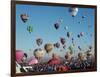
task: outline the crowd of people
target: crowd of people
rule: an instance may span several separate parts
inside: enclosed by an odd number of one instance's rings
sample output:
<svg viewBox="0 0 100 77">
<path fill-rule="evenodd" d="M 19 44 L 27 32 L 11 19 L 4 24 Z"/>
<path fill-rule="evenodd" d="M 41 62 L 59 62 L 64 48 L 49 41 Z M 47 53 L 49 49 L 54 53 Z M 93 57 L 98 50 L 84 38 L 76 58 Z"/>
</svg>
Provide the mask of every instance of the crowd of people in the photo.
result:
<svg viewBox="0 0 100 77">
<path fill-rule="evenodd" d="M 30 65 L 26 62 L 25 63 L 26 59 L 24 58 L 27 58 L 27 54 L 24 53 L 23 59 L 21 61 L 23 62 L 18 63 L 16 60 L 17 65 L 16 66 L 17 68 L 19 63 L 20 67 L 19 71 L 22 72 L 35 72 L 33 73 L 37 72 L 35 73 L 39 72 L 37 73 L 44 72 L 65 72 L 75 70 L 77 71 L 78 70 L 82 71 L 81 70 L 93 69 L 95 66 L 95 57 L 92 51 L 88 50 L 88 51 L 84 53 L 82 52 L 78 53 L 77 56 L 74 57 L 72 53 L 68 52 L 66 52 L 65 59 L 62 61 L 59 56 L 60 55 L 58 55 L 54 53 L 52 55 L 52 60 L 51 58 L 48 62 L 42 63 L 40 63 L 35 60 L 35 63 L 34 60 L 32 65 L 32 61 Z M 23 68 L 28 66 L 31 66 L 31 68 L 27 68 L 25 69 Z"/>
</svg>

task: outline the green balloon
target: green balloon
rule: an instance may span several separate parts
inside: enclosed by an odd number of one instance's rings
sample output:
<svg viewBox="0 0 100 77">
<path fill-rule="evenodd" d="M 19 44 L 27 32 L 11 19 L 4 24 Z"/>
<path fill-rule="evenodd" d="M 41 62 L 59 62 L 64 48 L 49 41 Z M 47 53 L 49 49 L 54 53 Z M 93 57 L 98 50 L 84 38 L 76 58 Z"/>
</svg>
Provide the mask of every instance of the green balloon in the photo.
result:
<svg viewBox="0 0 100 77">
<path fill-rule="evenodd" d="M 71 44 L 71 47 L 70 45 L 68 49 L 70 50 L 71 54 L 73 54 L 74 50 L 74 48 Z"/>
<path fill-rule="evenodd" d="M 33 32 L 33 27 L 32 26 L 28 26 L 27 29 L 28 32 L 29 30 L 29 33 Z"/>
</svg>

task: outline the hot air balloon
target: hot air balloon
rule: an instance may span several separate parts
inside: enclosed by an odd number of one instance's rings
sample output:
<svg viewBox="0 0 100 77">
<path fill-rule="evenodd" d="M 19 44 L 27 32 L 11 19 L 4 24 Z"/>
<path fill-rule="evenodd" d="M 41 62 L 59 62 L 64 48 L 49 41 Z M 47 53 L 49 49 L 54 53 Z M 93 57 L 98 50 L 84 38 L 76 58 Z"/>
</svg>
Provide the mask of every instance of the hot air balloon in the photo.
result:
<svg viewBox="0 0 100 77">
<path fill-rule="evenodd" d="M 68 26 L 67 26 L 63 28 L 66 30 L 68 30 Z"/>
<path fill-rule="evenodd" d="M 92 48 L 92 46 L 89 46 L 90 51 Z"/>
<path fill-rule="evenodd" d="M 28 32 L 31 33 L 33 32 L 33 27 L 32 26 L 28 26 L 27 29 Z"/>
<path fill-rule="evenodd" d="M 61 64 L 61 61 L 58 55 L 54 53 L 52 55 L 52 59 L 48 61 L 48 64 L 52 65 L 53 63 L 53 65 L 56 64 Z"/>
<path fill-rule="evenodd" d="M 45 53 L 45 51 L 43 49 L 39 48 L 34 50 L 34 54 L 35 58 L 37 58 L 39 60 L 44 57 Z"/>
<path fill-rule="evenodd" d="M 54 47 L 59 48 L 60 47 L 60 43 L 58 42 L 54 44 Z"/>
<path fill-rule="evenodd" d="M 80 36 L 83 36 L 84 34 L 84 32 L 80 32 Z"/>
<path fill-rule="evenodd" d="M 72 17 L 75 17 L 76 16 L 78 12 L 78 8 L 76 7 L 70 7 L 69 10 L 70 14 L 71 12 Z"/>
<path fill-rule="evenodd" d="M 82 50 L 80 46 L 78 46 L 78 49 L 81 51 Z"/>
<path fill-rule="evenodd" d="M 82 16 L 82 19 L 86 18 L 86 16 Z"/>
<path fill-rule="evenodd" d="M 52 51 L 53 47 L 54 46 L 50 43 L 46 43 L 48 44 L 45 44 L 44 49 L 45 47 L 46 52 L 49 53 Z"/>
<path fill-rule="evenodd" d="M 26 23 L 29 18 L 30 17 L 26 14 L 21 14 L 20 16 L 22 21 L 25 23 Z"/>
<path fill-rule="evenodd" d="M 78 33 L 77 37 L 80 38 L 80 35 Z"/>
<path fill-rule="evenodd" d="M 38 60 L 35 58 L 33 57 L 29 59 L 28 64 L 29 65 L 33 65 L 38 63 Z"/>
<path fill-rule="evenodd" d="M 78 23 L 81 24 L 80 20 Z"/>
<path fill-rule="evenodd" d="M 74 38 L 72 38 L 72 41 L 74 41 Z"/>
<path fill-rule="evenodd" d="M 71 44 L 68 49 L 69 49 L 71 54 L 73 54 L 74 50 L 74 48 Z"/>
<path fill-rule="evenodd" d="M 38 46 L 42 45 L 43 41 L 41 38 L 37 38 L 39 39 L 36 39 L 36 42 Z"/>
<path fill-rule="evenodd" d="M 63 45 L 63 49 L 67 48 L 66 47 L 66 45 Z"/>
<path fill-rule="evenodd" d="M 64 38 L 60 38 L 60 40 L 63 46 L 66 42 L 66 39 Z"/>
<path fill-rule="evenodd" d="M 63 21 L 63 19 L 61 18 L 57 21 L 60 23 L 64 22 Z"/>
<path fill-rule="evenodd" d="M 79 54 L 78 52 L 78 56 L 79 62 L 81 60 L 82 61 L 86 60 L 86 57 L 84 53 L 80 52 Z"/>
<path fill-rule="evenodd" d="M 88 57 L 92 55 L 93 54 L 92 51 L 88 50 L 87 52 L 86 50 L 86 54 Z"/>
<path fill-rule="evenodd" d="M 55 23 L 54 25 L 55 29 L 59 29 L 60 25 L 59 23 Z"/>
<path fill-rule="evenodd" d="M 68 61 L 66 62 L 70 62 L 72 58 L 72 53 L 68 52 L 67 52 L 65 56 L 65 59 Z"/>
<path fill-rule="evenodd" d="M 18 63 L 22 62 L 22 60 L 24 56 L 24 51 L 20 50 L 16 50 L 16 60 Z"/>
<path fill-rule="evenodd" d="M 69 38 L 71 36 L 71 32 L 67 32 L 67 37 Z"/>
</svg>

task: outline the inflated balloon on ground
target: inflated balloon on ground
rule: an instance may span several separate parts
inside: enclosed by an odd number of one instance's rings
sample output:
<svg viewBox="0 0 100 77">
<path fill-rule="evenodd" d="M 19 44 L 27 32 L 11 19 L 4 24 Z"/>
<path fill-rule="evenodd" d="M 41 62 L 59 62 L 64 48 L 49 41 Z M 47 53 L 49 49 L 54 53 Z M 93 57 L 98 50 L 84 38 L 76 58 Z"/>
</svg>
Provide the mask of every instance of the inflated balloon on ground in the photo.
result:
<svg viewBox="0 0 100 77">
<path fill-rule="evenodd" d="M 24 51 L 22 50 L 16 50 L 16 60 L 19 64 L 21 62 L 24 56 Z"/>
<path fill-rule="evenodd" d="M 33 65 L 38 63 L 38 60 L 35 58 L 33 57 L 29 59 L 28 63 L 29 65 Z"/>
</svg>

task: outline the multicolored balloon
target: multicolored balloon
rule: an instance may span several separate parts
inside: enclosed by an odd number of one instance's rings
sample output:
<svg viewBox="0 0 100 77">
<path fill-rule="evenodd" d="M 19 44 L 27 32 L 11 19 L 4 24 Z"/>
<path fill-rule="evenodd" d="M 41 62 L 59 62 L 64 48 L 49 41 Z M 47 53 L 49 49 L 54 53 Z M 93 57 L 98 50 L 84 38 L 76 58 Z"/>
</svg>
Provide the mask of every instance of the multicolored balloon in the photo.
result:
<svg viewBox="0 0 100 77">
<path fill-rule="evenodd" d="M 44 49 L 45 47 L 46 52 L 49 53 L 52 51 L 53 47 L 54 46 L 50 43 L 46 43 L 48 44 L 45 44 Z"/>
<path fill-rule="evenodd" d="M 28 64 L 29 65 L 31 65 L 38 64 L 38 60 L 35 58 L 33 57 L 29 59 Z"/>
<path fill-rule="evenodd" d="M 34 54 L 35 58 L 37 58 L 39 60 L 44 57 L 45 53 L 45 51 L 43 49 L 39 48 L 34 50 Z"/>
<path fill-rule="evenodd" d="M 38 46 L 42 45 L 43 41 L 41 38 L 37 38 L 39 39 L 36 39 L 36 42 Z"/>
<path fill-rule="evenodd" d="M 80 32 L 80 36 L 84 36 L 84 32 Z"/>
<path fill-rule="evenodd" d="M 26 23 L 29 18 L 30 17 L 26 14 L 21 14 L 20 16 L 22 21 L 25 23 Z"/>
<path fill-rule="evenodd" d="M 66 42 L 66 39 L 64 38 L 60 38 L 60 40 L 63 46 Z"/>
<path fill-rule="evenodd" d="M 78 12 L 78 8 L 76 7 L 70 7 L 69 10 L 70 14 L 71 12 L 72 17 L 75 17 L 76 16 Z"/>
<path fill-rule="evenodd" d="M 54 47 L 59 48 L 60 47 L 60 43 L 58 42 L 54 44 Z"/>
</svg>

